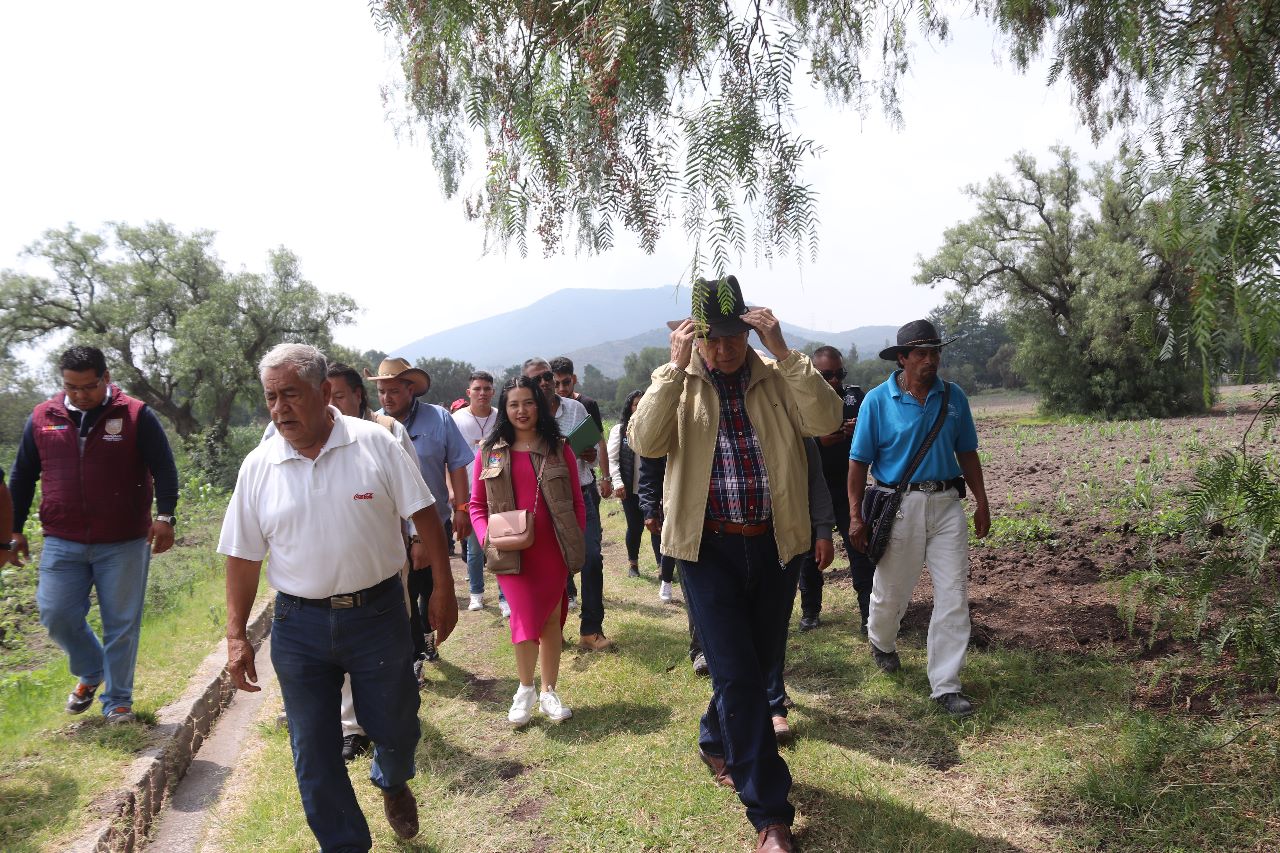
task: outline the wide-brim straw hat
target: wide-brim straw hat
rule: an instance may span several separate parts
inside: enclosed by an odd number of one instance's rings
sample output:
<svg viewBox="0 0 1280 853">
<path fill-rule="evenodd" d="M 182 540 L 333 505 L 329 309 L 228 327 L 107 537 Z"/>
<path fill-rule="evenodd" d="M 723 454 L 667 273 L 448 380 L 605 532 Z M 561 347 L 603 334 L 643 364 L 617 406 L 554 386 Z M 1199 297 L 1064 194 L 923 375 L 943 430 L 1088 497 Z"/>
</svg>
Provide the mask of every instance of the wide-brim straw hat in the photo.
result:
<svg viewBox="0 0 1280 853">
<path fill-rule="evenodd" d="M 411 366 L 405 358 L 387 358 L 380 363 L 376 374 L 372 373 L 365 367 L 363 374 L 366 379 L 379 380 L 400 379 L 410 382 L 415 397 L 421 396 L 428 391 L 431 383 L 430 375 L 422 369 Z"/>
</svg>

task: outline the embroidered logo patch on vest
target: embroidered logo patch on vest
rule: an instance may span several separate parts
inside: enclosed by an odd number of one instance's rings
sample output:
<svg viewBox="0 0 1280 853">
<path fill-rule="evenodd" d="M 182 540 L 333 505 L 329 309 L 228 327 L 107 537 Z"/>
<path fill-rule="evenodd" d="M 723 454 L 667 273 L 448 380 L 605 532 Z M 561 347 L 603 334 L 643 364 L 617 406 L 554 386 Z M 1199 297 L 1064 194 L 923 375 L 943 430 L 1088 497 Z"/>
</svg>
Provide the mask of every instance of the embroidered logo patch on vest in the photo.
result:
<svg viewBox="0 0 1280 853">
<path fill-rule="evenodd" d="M 70 426 L 67 424 L 47 424 L 43 426 L 43 431 L 60 431 L 67 430 Z"/>
<path fill-rule="evenodd" d="M 123 418 L 115 418 L 105 421 L 104 428 L 107 435 L 118 435 L 122 433 L 123 427 Z"/>
</svg>

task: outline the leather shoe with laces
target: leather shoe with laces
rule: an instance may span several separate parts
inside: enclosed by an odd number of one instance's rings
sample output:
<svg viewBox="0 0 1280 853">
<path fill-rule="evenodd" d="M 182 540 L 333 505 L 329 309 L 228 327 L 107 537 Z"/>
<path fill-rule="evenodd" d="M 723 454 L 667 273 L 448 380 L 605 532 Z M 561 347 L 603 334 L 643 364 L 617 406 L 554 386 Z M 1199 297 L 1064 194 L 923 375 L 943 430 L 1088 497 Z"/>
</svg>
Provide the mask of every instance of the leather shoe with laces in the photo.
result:
<svg viewBox="0 0 1280 853">
<path fill-rule="evenodd" d="M 384 801 L 384 811 L 389 824 L 398 837 L 406 839 L 415 837 L 419 830 L 419 818 L 416 798 L 406 784 L 399 793 L 393 794 L 383 791 Z"/>
<path fill-rule="evenodd" d="M 349 763 L 355 760 L 355 758 L 368 752 L 371 745 L 371 741 L 366 735 L 354 733 L 343 737 L 342 757 L 345 763 Z"/>
<path fill-rule="evenodd" d="M 603 633 L 581 634 L 578 646 L 580 650 L 597 652 L 611 650 L 614 646 L 614 641 L 608 638 Z"/>
<path fill-rule="evenodd" d="M 792 834 L 789 827 L 781 824 L 772 824 L 759 831 L 757 853 L 794 853 L 795 848 Z"/>
<path fill-rule="evenodd" d="M 803 615 L 799 621 L 798 628 L 801 632 L 805 632 L 816 629 L 820 626 L 820 620 L 818 615 Z"/>
<path fill-rule="evenodd" d="M 901 666 L 899 655 L 896 651 L 890 652 L 885 652 L 870 644 L 871 652 L 876 666 L 885 673 L 893 673 L 899 670 Z"/>
<path fill-rule="evenodd" d="M 790 745 L 793 741 L 793 734 L 788 723 L 787 717 L 780 715 L 774 715 L 772 718 L 772 725 L 776 741 L 779 746 L 783 746 Z"/>
<path fill-rule="evenodd" d="M 961 692 L 952 692 L 935 697 L 935 701 L 951 716 L 958 719 L 967 717 L 973 714 L 975 709 L 971 700 Z"/>
<path fill-rule="evenodd" d="M 736 787 L 727 770 L 724 757 L 710 754 L 699 748 L 699 757 L 711 771 L 716 782 L 722 786 L 736 791 Z"/>
</svg>

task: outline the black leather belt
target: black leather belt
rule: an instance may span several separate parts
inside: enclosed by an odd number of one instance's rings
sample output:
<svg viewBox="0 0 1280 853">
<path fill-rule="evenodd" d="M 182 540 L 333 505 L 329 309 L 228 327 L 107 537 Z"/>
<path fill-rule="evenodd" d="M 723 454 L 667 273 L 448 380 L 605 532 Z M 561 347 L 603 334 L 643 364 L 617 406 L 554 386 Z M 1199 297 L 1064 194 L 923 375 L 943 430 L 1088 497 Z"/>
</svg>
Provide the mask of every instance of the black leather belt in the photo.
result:
<svg viewBox="0 0 1280 853">
<path fill-rule="evenodd" d="M 905 491 L 918 491 L 930 494 L 944 491 L 949 488 L 958 487 L 963 481 L 963 477 L 945 481 L 933 480 L 914 482 L 907 485 Z M 876 485 L 880 488 L 892 491 L 896 489 L 897 485 L 878 483 Z"/>
<path fill-rule="evenodd" d="M 297 596 L 282 592 L 278 593 L 282 597 L 296 601 L 300 604 L 331 609 L 346 609 L 357 608 L 368 604 L 377 598 L 392 584 L 399 586 L 400 582 L 400 577 L 398 573 L 377 584 L 366 589 L 356 592 L 331 596 L 326 598 L 314 599 Z"/>
</svg>

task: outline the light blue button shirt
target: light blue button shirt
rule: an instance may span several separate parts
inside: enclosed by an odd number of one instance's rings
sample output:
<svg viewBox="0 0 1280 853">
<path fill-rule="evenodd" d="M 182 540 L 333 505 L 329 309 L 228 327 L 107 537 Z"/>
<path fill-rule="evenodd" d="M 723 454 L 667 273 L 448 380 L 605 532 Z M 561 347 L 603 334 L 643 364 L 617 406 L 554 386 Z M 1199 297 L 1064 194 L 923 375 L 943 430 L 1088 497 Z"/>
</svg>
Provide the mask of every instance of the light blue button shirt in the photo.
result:
<svg viewBox="0 0 1280 853">
<path fill-rule="evenodd" d="M 923 406 L 897 384 L 895 371 L 888 380 L 871 390 L 862 403 L 850 451 L 850 459 L 870 464 L 872 474 L 878 483 L 897 484 L 912 458 L 937 418 L 941 403 L 943 382 L 937 378 Z M 957 384 L 952 383 L 947 417 L 937 437 L 912 477 L 911 482 L 954 479 L 962 474 L 955 453 L 975 451 L 978 446 L 976 431 L 967 397 Z"/>
<path fill-rule="evenodd" d="M 403 424 L 416 451 L 422 475 L 432 494 L 442 497 L 435 504 L 443 522 L 450 517 L 451 511 L 446 498 L 448 494 L 445 477 L 446 468 L 451 472 L 459 468 L 464 468 L 474 460 L 474 452 L 462 435 L 450 414 L 440 406 L 415 401 Z"/>
</svg>

